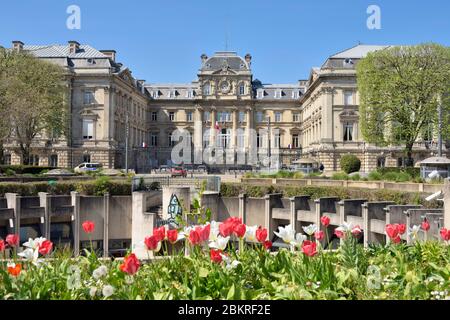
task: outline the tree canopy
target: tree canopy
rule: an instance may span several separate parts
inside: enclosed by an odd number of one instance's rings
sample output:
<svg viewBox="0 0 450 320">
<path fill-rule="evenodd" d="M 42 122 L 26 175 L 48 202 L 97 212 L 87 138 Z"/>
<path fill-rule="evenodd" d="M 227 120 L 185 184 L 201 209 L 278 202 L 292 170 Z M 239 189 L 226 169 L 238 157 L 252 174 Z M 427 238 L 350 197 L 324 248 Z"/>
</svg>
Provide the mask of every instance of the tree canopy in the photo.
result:
<svg viewBox="0 0 450 320">
<path fill-rule="evenodd" d="M 414 46 L 394 47 L 370 53 L 357 64 L 357 75 L 358 89 L 360 93 L 360 116 L 361 130 L 365 141 L 379 145 L 404 145 L 407 158 L 411 159 L 412 148 L 414 143 L 419 138 L 430 138 L 426 136 L 430 127 L 437 133 L 438 117 L 438 104 L 441 99 L 443 114 L 443 135 L 450 133 L 449 103 L 450 83 L 450 48 L 431 43 Z"/>
<path fill-rule="evenodd" d="M 3 142 L 7 135 L 14 139 L 19 147 L 23 163 L 28 164 L 31 146 L 34 139 L 57 137 L 63 134 L 67 127 L 66 88 L 64 78 L 64 70 L 58 66 L 36 58 L 26 53 L 0 49 L 0 138 Z"/>
</svg>

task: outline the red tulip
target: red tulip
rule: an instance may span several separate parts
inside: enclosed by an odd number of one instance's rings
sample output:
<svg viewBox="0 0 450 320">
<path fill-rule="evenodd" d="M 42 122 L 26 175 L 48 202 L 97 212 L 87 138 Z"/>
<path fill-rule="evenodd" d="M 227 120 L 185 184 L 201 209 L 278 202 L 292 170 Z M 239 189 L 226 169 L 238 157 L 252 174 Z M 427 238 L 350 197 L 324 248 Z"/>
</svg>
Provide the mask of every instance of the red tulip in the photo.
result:
<svg viewBox="0 0 450 320">
<path fill-rule="evenodd" d="M 402 235 L 406 232 L 406 224 L 397 224 L 399 234 Z"/>
<path fill-rule="evenodd" d="M 316 255 L 317 254 L 317 250 L 316 249 L 317 245 L 316 242 L 305 240 L 302 244 L 302 252 L 307 256 L 312 257 Z"/>
<path fill-rule="evenodd" d="M 209 240 L 211 225 L 209 224 L 204 227 L 196 227 L 195 229 L 198 233 L 200 237 L 200 241 L 203 242 L 207 241 Z"/>
<path fill-rule="evenodd" d="M 162 226 L 158 228 L 154 228 L 153 233 L 154 237 L 155 236 L 157 241 L 163 241 L 165 238 L 166 233 L 165 228 L 166 227 Z"/>
<path fill-rule="evenodd" d="M 125 257 L 124 261 L 120 266 L 120 270 L 125 273 L 132 275 L 134 275 L 138 270 L 140 266 L 140 263 L 135 254 L 131 254 L 126 257 Z"/>
<path fill-rule="evenodd" d="M 7 242 L 9 246 L 14 247 L 18 246 L 19 244 L 19 236 L 16 234 L 8 234 L 6 238 L 6 242 Z"/>
<path fill-rule="evenodd" d="M 197 245 L 201 243 L 201 237 L 198 231 L 196 230 L 191 230 L 189 236 L 189 240 L 192 246 L 193 245 Z"/>
<path fill-rule="evenodd" d="M 0 252 L 3 252 L 5 249 L 6 245 L 4 240 L 0 240 Z"/>
<path fill-rule="evenodd" d="M 21 264 L 16 264 L 13 266 L 8 266 L 8 273 L 13 276 L 16 277 L 19 275 L 22 269 Z"/>
<path fill-rule="evenodd" d="M 235 226 L 233 231 L 235 235 L 239 238 L 243 238 L 245 236 L 246 230 L 246 225 L 244 224 L 239 224 Z"/>
<path fill-rule="evenodd" d="M 219 225 L 219 230 L 220 234 L 224 237 L 227 237 L 231 235 L 234 227 L 232 223 L 228 221 L 224 222 Z"/>
<path fill-rule="evenodd" d="M 387 224 L 385 228 L 386 233 L 390 239 L 393 239 L 399 236 L 398 224 Z"/>
<path fill-rule="evenodd" d="M 316 240 L 320 241 L 324 239 L 324 232 L 322 231 L 316 231 L 314 234 L 314 238 L 315 236 Z"/>
<path fill-rule="evenodd" d="M 322 216 L 320 220 L 322 225 L 325 227 L 328 227 L 330 223 L 330 218 L 327 216 Z"/>
<path fill-rule="evenodd" d="M 168 230 L 167 233 L 167 237 L 169 241 L 169 242 L 173 244 L 177 242 L 178 238 L 178 231 L 175 229 L 171 230 Z"/>
<path fill-rule="evenodd" d="M 158 247 L 159 241 L 158 241 L 156 236 L 155 235 L 151 235 L 153 236 L 146 237 L 144 241 L 145 244 L 147 248 L 147 250 L 155 251 Z"/>
<path fill-rule="evenodd" d="M 267 229 L 263 228 L 260 226 L 256 231 L 256 238 L 260 243 L 264 243 L 266 241 L 268 234 L 268 233 Z"/>
<path fill-rule="evenodd" d="M 335 228 L 334 234 L 340 239 L 346 238 L 345 237 L 345 233 L 343 231 L 336 229 Z"/>
<path fill-rule="evenodd" d="M 392 242 L 396 244 L 400 243 L 401 241 L 400 235 L 396 236 L 395 238 L 391 239 Z"/>
<path fill-rule="evenodd" d="M 354 227 L 353 227 L 351 231 L 351 232 L 354 237 L 358 237 L 362 232 L 362 231 L 359 225 L 358 225 Z"/>
<path fill-rule="evenodd" d="M 48 254 L 52 251 L 53 245 L 52 241 L 46 240 L 39 245 L 38 252 L 43 255 L 47 255 Z"/>
<path fill-rule="evenodd" d="M 271 241 L 267 240 L 264 242 L 264 246 L 266 250 L 270 250 L 272 247 L 273 243 Z"/>
<path fill-rule="evenodd" d="M 210 257 L 212 262 L 218 263 L 222 262 L 222 257 L 221 255 L 222 251 L 220 250 L 210 249 Z"/>
<path fill-rule="evenodd" d="M 428 221 L 426 220 L 428 219 L 424 219 L 424 220 L 421 224 L 421 228 L 425 231 L 427 232 L 430 228 L 430 225 Z"/>
<path fill-rule="evenodd" d="M 94 232 L 95 227 L 95 223 L 92 221 L 86 221 L 82 223 L 82 227 L 85 233 L 90 233 Z"/>
<path fill-rule="evenodd" d="M 440 231 L 440 233 L 442 240 L 447 241 L 449 241 L 450 239 L 450 229 L 442 228 Z"/>
</svg>

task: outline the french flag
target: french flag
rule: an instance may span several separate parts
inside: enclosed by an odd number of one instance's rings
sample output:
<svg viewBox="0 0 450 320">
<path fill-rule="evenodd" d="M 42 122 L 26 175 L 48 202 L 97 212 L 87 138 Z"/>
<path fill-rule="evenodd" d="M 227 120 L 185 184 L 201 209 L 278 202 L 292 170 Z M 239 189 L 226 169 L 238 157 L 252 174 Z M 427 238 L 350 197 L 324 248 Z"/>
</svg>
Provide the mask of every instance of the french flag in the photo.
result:
<svg viewBox="0 0 450 320">
<path fill-rule="evenodd" d="M 215 123 L 215 128 L 216 130 L 220 130 L 219 122 L 217 120 Z"/>
</svg>

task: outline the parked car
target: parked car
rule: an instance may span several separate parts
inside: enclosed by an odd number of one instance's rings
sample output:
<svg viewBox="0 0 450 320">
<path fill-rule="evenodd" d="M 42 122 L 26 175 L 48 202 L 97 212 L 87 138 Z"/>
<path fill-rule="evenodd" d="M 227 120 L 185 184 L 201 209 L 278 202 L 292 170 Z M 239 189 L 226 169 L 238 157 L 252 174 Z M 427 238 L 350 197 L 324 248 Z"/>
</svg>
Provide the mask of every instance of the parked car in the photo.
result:
<svg viewBox="0 0 450 320">
<path fill-rule="evenodd" d="M 74 172 L 79 173 L 87 172 L 92 171 L 94 172 L 102 169 L 102 165 L 99 163 L 82 163 L 74 168 Z"/>
<path fill-rule="evenodd" d="M 173 167 L 171 170 L 171 177 L 187 177 L 187 172 L 184 168 L 180 167 Z"/>
<path fill-rule="evenodd" d="M 169 172 L 170 170 L 169 166 L 165 165 L 161 165 L 160 167 L 159 165 L 159 172 Z"/>
</svg>

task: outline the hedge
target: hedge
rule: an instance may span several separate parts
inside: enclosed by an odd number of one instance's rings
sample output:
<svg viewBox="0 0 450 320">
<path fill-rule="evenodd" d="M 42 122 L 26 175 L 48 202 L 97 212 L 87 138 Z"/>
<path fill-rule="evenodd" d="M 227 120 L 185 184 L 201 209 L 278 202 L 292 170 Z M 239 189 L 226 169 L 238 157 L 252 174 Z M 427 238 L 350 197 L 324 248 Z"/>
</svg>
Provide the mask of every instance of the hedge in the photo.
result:
<svg viewBox="0 0 450 320">
<path fill-rule="evenodd" d="M 57 195 L 68 194 L 72 191 L 76 191 L 83 195 L 94 195 L 99 196 L 109 192 L 112 195 L 130 195 L 132 186 L 130 181 L 111 181 L 106 178 L 100 178 L 94 181 L 84 181 L 80 182 L 76 181 L 68 181 L 58 182 L 54 181 L 44 182 L 16 183 L 0 183 L 0 197 L 4 197 L 5 193 L 16 193 L 23 196 L 35 196 L 40 192 L 46 192 Z"/>
<path fill-rule="evenodd" d="M 52 167 L 34 166 L 18 165 L 0 165 L 0 174 L 6 174 L 12 172 L 16 174 L 39 174 L 43 172 L 43 171 L 47 171 L 55 169 L 57 168 Z"/>
<path fill-rule="evenodd" d="M 311 186 L 290 187 L 276 186 L 271 185 L 265 186 L 258 186 L 246 184 L 226 183 L 221 183 L 221 195 L 225 197 L 236 197 L 241 193 L 245 193 L 250 197 L 261 197 L 267 194 L 274 193 L 280 193 L 286 197 L 290 197 L 302 195 L 308 195 L 315 199 L 322 197 L 337 197 L 341 199 L 366 199 L 369 201 L 392 201 L 398 204 L 420 204 L 430 208 L 437 208 L 442 207 L 442 204 L 436 201 L 432 202 L 428 202 L 424 200 L 424 194 L 418 193 L 412 193 L 397 191 L 382 189 L 377 190 L 354 188 L 331 187 Z"/>
<path fill-rule="evenodd" d="M 343 171 L 348 174 L 359 171 L 361 167 L 361 162 L 359 158 L 354 155 L 348 154 L 341 157 L 340 164 Z"/>
</svg>

